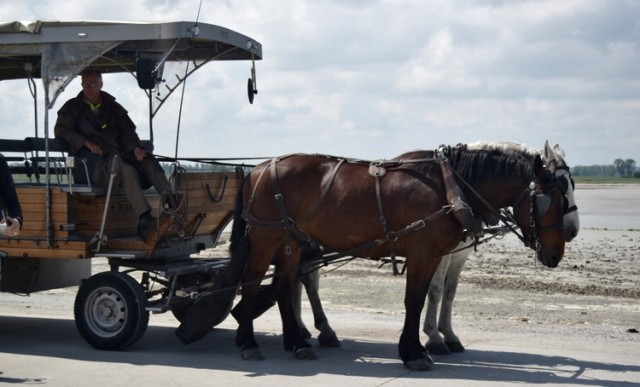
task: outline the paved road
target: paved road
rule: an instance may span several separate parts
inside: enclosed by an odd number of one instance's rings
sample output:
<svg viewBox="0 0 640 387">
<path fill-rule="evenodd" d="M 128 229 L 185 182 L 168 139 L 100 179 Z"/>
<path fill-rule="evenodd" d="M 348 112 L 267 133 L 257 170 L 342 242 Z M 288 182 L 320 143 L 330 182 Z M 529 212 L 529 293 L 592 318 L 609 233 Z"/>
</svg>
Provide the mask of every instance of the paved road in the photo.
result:
<svg viewBox="0 0 640 387">
<path fill-rule="evenodd" d="M 473 339 L 465 343 L 467 349 L 465 353 L 435 358 L 437 363 L 430 372 L 408 372 L 397 359 L 396 342 L 402 322 L 401 315 L 356 313 L 349 311 L 331 311 L 334 328 L 342 335 L 342 347 L 335 349 L 315 348 L 319 359 L 315 361 L 298 361 L 282 350 L 277 312 L 272 310 L 259 319 L 258 329 L 270 329 L 257 335 L 267 360 L 257 362 L 241 361 L 233 343 L 235 323 L 226 321 L 202 340 L 189 346 L 183 346 L 173 334 L 178 322 L 168 315 L 152 316 L 151 326 L 138 344 L 124 352 L 98 351 L 88 346 L 80 337 L 68 312 L 55 317 L 27 315 L 0 316 L 0 384 L 41 384 L 53 386 L 119 386 L 130 385 L 185 386 L 219 385 L 230 386 L 283 386 L 303 383 L 309 386 L 425 386 L 475 385 L 488 386 L 528 383 L 575 386 L 637 386 L 640 382 L 640 346 L 637 342 L 609 341 L 606 335 L 581 338 L 564 330 L 552 331 L 541 340 L 539 334 L 529 334 L 531 327 L 523 327 L 520 332 L 489 332 L 472 327 L 458 327 L 459 336 Z"/>
</svg>

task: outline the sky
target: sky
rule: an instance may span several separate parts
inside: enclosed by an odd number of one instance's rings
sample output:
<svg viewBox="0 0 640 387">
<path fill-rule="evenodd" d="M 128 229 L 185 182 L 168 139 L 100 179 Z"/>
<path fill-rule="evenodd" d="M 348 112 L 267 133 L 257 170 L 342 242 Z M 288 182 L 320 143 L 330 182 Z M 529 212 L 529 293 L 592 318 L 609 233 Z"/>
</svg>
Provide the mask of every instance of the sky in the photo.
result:
<svg viewBox="0 0 640 387">
<path fill-rule="evenodd" d="M 198 70 L 187 82 L 180 116 L 180 95 L 173 95 L 155 121 L 155 154 L 171 156 L 212 158 L 267 157 L 299 152 L 320 153 L 375 160 L 392 158 L 407 151 L 479 141 L 516 141 L 541 150 L 545 141 L 561 145 L 569 165 L 612 164 L 615 159 L 633 159 L 640 165 L 640 0 L 456 1 L 432 0 L 277 0 L 111 0 L 105 3 L 70 0 L 0 0 L 0 21 L 35 20 L 197 21 L 226 27 L 258 40 L 263 46 L 263 60 L 256 63 L 258 93 L 253 105 L 247 102 L 246 88 L 251 62 L 211 63 Z M 33 103 L 25 80 L 0 82 L 0 100 L 2 104 L 0 134 L 1 138 L 22 138 L 34 135 Z M 147 99 L 130 75 L 104 75 L 104 90 L 114 95 L 129 110 L 142 138 L 148 137 Z M 60 105 L 80 91 L 80 79 L 73 81 L 50 112 L 50 131 Z M 38 106 L 41 117 L 44 104 Z"/>
</svg>

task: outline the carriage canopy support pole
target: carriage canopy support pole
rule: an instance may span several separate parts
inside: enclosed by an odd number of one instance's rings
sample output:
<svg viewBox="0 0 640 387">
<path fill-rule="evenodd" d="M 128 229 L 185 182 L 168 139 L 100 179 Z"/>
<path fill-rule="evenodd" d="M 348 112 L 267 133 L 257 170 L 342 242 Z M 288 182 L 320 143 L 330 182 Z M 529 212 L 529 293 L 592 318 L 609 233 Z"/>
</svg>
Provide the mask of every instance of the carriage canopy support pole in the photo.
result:
<svg viewBox="0 0 640 387">
<path fill-rule="evenodd" d="M 95 252 L 100 252 L 101 246 L 105 238 L 104 233 L 104 229 L 106 224 L 106 220 L 108 213 L 109 205 L 113 187 L 113 182 L 117 173 L 120 160 L 118 156 L 114 155 L 112 159 L 111 167 L 111 171 L 103 212 L 100 229 L 98 233 L 93 237 L 89 244 L 91 245 L 97 241 Z"/>
</svg>

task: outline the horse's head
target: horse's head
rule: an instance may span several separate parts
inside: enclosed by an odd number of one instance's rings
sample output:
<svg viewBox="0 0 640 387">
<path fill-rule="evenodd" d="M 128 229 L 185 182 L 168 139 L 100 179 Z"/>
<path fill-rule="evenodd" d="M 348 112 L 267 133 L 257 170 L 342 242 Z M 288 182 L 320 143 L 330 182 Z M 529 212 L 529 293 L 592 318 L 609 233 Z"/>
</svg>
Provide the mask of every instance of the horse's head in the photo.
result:
<svg viewBox="0 0 640 387">
<path fill-rule="evenodd" d="M 477 214 L 484 217 L 483 208 L 495 208 L 512 207 L 515 221 L 523 234 L 516 233 L 525 243 L 536 251 L 538 260 L 548 267 L 556 267 L 563 257 L 565 243 L 577 235 L 578 221 L 573 193 L 573 186 L 568 167 L 564 162 L 564 153 L 558 146 L 554 150 L 547 146 L 547 164 L 551 164 L 551 169 L 546 166 L 539 151 L 525 147 L 523 144 L 509 143 L 476 142 L 471 144 L 445 148 L 443 152 L 451 161 L 460 178 L 466 181 L 471 191 L 475 193 L 471 198 L 470 202 Z M 473 185 L 482 193 L 474 192 Z"/>
<path fill-rule="evenodd" d="M 535 178 L 526 189 L 523 195 L 513 206 L 514 215 L 515 219 L 530 247 L 535 250 L 539 261 L 548 267 L 556 267 L 563 257 L 565 244 L 564 221 L 564 196 L 561 184 L 553 173 L 545 167 L 540 156 L 535 156 L 534 161 L 534 172 Z"/>
<path fill-rule="evenodd" d="M 565 237 L 566 242 L 569 242 L 577 236 L 579 231 L 579 217 L 574 195 L 575 184 L 571 176 L 570 169 L 567 165 L 564 159 L 565 155 L 564 151 L 556 144 L 552 149 L 546 140 L 543 154 L 543 158 L 549 169 L 553 173 L 560 184 L 564 195 L 564 216 L 563 221 Z"/>
</svg>

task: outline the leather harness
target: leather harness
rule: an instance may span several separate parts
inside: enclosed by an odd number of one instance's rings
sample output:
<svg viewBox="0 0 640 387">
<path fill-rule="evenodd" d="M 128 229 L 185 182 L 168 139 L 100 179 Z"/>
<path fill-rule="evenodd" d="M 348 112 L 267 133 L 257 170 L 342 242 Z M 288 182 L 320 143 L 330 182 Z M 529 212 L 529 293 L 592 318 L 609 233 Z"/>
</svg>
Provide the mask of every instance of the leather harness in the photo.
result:
<svg viewBox="0 0 640 387">
<path fill-rule="evenodd" d="M 277 165 L 281 160 L 298 155 L 294 154 L 271 159 L 268 166 L 260 172 L 249 198 L 248 204 L 242 211 L 242 216 L 247 222 L 246 234 L 254 226 L 270 228 L 282 228 L 294 236 L 298 241 L 307 243 L 312 242 L 317 243 L 308 235 L 298 228 L 297 224 L 310 218 L 320 209 L 335 180 L 338 171 L 345 162 L 368 165 L 368 172 L 375 180 L 375 188 L 379 219 L 385 236 L 343 252 L 330 253 L 323 259 L 325 263 L 388 243 L 390 247 L 390 261 L 393 265 L 394 275 L 402 275 L 407 267 L 405 262 L 399 270 L 395 252 L 395 242 L 401 237 L 424 228 L 427 223 L 437 218 L 451 213 L 467 231 L 467 235 L 478 237 L 484 233 L 480 219 L 474 217 L 471 207 L 467 204 L 465 196 L 458 182 L 464 183 L 490 211 L 492 215 L 505 223 L 527 247 L 538 248 L 539 242 L 537 238 L 539 232 L 554 228 L 562 227 L 562 224 L 539 228 L 535 223 L 535 201 L 531 196 L 530 219 L 531 225 L 534 231 L 532 236 L 525 238 L 511 225 L 514 221 L 511 217 L 492 208 L 451 166 L 446 156 L 442 154 L 432 158 L 387 161 L 381 160 L 370 162 L 361 160 L 342 158 L 335 158 L 338 161 L 329 174 L 328 182 L 325 186 L 316 204 L 304 215 L 296 219 L 291 218 L 287 210 L 284 196 L 278 183 Z M 442 172 L 448 203 L 435 213 L 414 222 L 397 231 L 390 230 L 384 214 L 381 181 L 389 168 L 398 167 L 406 163 L 438 162 Z M 275 199 L 281 216 L 281 220 L 262 220 L 251 214 L 251 207 L 254 201 L 257 187 L 268 169 L 269 171 Z M 534 195 L 536 183 L 532 182 L 534 188 L 529 187 L 516 201 L 513 207 L 517 206 L 529 195 Z M 285 246 L 286 253 L 291 254 L 291 247 Z M 323 157 L 334 158 L 334 156 L 314 155 Z"/>
</svg>

